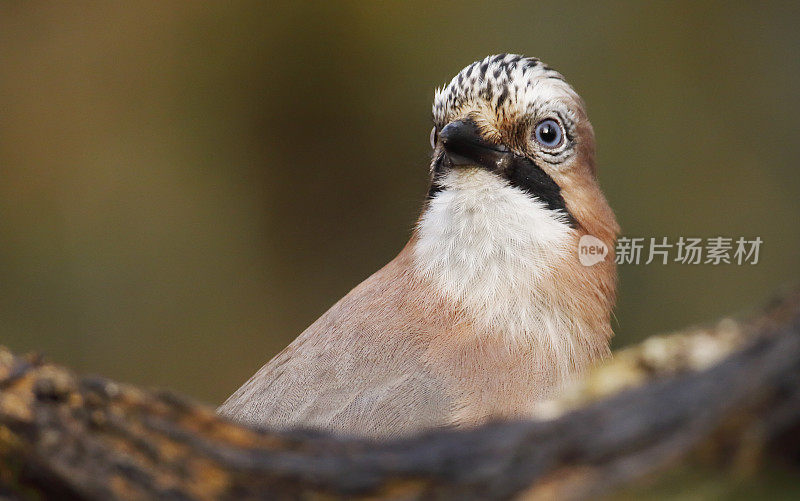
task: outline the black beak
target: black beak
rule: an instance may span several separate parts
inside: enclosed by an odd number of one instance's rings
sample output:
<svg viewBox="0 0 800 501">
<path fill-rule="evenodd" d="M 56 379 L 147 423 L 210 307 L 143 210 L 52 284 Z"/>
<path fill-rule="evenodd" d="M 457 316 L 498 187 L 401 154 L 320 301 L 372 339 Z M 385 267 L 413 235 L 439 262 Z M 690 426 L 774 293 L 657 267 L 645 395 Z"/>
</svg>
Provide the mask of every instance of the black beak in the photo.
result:
<svg viewBox="0 0 800 501">
<path fill-rule="evenodd" d="M 442 145 L 442 153 L 435 158 L 433 167 L 434 175 L 428 196 L 432 197 L 443 188 L 438 179 L 447 169 L 461 167 L 480 167 L 504 177 L 510 185 L 519 188 L 546 204 L 549 209 L 562 213 L 571 227 L 576 227 L 577 223 L 567 208 L 558 184 L 530 158 L 515 154 L 504 145 L 490 142 L 483 138 L 476 123 L 470 120 L 459 120 L 447 124 L 439 133 L 439 140 Z"/>
<path fill-rule="evenodd" d="M 452 167 L 467 166 L 480 166 L 491 171 L 502 170 L 507 163 L 511 153 L 507 147 L 501 144 L 492 143 L 482 138 L 477 124 L 470 120 L 459 120 L 448 124 L 439 132 L 439 137 L 445 152 L 446 158 Z"/>
</svg>

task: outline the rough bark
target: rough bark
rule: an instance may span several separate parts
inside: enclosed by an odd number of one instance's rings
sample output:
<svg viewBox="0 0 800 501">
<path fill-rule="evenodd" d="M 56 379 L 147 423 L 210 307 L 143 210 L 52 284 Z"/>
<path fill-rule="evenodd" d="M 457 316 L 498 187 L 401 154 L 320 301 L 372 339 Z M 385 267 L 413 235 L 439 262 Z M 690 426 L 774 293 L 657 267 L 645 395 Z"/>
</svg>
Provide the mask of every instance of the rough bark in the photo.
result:
<svg viewBox="0 0 800 501">
<path fill-rule="evenodd" d="M 342 497 L 491 499 L 568 497 L 580 498 L 608 492 L 694 456 L 720 458 L 735 468 L 750 469 L 765 452 L 779 451 L 797 456 L 800 433 L 800 291 L 793 291 L 747 322 L 726 320 L 708 328 L 700 328 L 652 339 L 622 352 L 556 401 L 542 407 L 541 420 L 490 424 L 473 430 L 435 432 L 386 444 L 305 432 L 275 433 L 244 428 L 218 419 L 211 409 L 166 392 L 154 392 L 98 378 L 86 378 L 33 356 L 22 357 L 0 350 L 0 495 L 12 498 L 104 499 L 335 498 Z"/>
</svg>

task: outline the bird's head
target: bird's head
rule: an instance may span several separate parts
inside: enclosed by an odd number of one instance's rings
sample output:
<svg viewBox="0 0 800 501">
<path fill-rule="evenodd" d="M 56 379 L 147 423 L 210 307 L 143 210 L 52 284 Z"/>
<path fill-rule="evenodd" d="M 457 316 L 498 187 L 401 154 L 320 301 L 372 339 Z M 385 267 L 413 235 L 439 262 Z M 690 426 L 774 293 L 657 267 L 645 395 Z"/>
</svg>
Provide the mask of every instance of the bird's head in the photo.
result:
<svg viewBox="0 0 800 501">
<path fill-rule="evenodd" d="M 433 105 L 434 126 L 431 132 L 432 157 L 430 198 L 450 188 L 476 169 L 488 172 L 507 185 L 529 196 L 537 205 L 567 226 L 612 242 L 618 229 L 612 213 L 598 187 L 596 179 L 594 132 L 588 119 L 583 101 L 561 75 L 537 59 L 510 54 L 499 54 L 473 63 L 462 70 L 445 86 L 436 92 Z"/>
<path fill-rule="evenodd" d="M 619 230 L 614 215 L 599 188 L 596 176 L 594 134 L 582 100 L 560 74 L 536 59 L 503 53 L 472 63 L 436 92 L 433 107 L 431 182 L 428 199 L 421 215 L 413 241 L 417 266 L 440 292 L 471 313 L 474 322 L 499 331 L 529 330 L 543 322 L 538 330 L 559 331 L 555 326 L 582 323 L 609 335 L 608 319 L 614 299 L 616 273 L 613 252 L 614 241 Z M 585 234 L 601 239 L 609 252 L 604 261 L 588 267 L 580 264 L 579 241 Z M 571 314 L 545 314 L 552 307 L 556 311 L 571 309 Z"/>
</svg>

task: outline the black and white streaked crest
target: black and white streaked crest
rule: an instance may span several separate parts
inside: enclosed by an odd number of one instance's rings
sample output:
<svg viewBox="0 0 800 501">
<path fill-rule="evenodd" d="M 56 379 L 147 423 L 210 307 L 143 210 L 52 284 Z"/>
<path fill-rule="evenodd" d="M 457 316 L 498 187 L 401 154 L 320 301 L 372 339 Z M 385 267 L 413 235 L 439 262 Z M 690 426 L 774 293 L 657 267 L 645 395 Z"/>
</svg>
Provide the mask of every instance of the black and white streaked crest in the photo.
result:
<svg viewBox="0 0 800 501">
<path fill-rule="evenodd" d="M 444 87 L 436 91 L 433 106 L 433 117 L 435 126 L 440 127 L 454 119 L 464 108 L 481 101 L 492 106 L 497 114 L 509 118 L 532 113 L 545 100 L 558 99 L 562 97 L 580 101 L 579 97 L 559 73 L 535 58 L 512 54 L 499 54 L 474 62 L 462 70 Z"/>
</svg>

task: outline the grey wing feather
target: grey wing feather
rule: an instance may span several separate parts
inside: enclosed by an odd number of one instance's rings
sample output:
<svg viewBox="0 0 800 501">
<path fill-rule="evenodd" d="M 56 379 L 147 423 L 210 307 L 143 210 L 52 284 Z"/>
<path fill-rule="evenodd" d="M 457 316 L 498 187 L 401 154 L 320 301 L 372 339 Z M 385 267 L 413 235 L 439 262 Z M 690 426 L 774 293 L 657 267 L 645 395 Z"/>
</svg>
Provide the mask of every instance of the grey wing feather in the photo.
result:
<svg viewBox="0 0 800 501">
<path fill-rule="evenodd" d="M 292 427 L 322 429 L 339 433 L 378 437 L 398 436 L 410 431 L 447 424 L 450 405 L 442 384 L 430 375 L 411 346 L 392 346 L 392 342 L 382 344 L 378 349 L 363 336 L 337 336 L 333 332 L 323 337 L 307 331 L 261 369 L 219 408 L 220 414 L 244 423 L 280 429 Z M 394 340 L 410 339 L 408 336 L 392 336 Z"/>
</svg>

